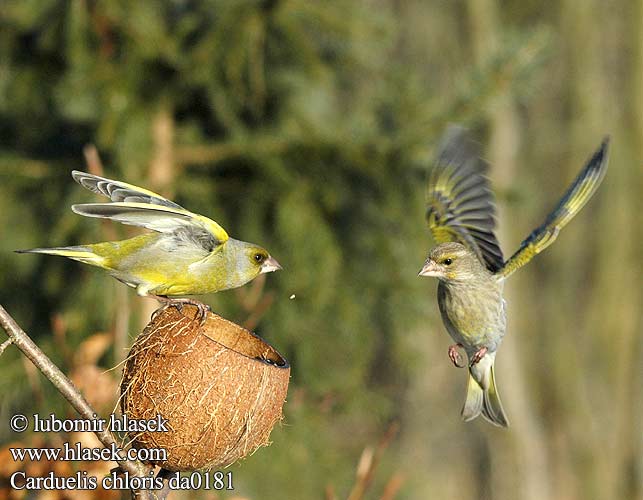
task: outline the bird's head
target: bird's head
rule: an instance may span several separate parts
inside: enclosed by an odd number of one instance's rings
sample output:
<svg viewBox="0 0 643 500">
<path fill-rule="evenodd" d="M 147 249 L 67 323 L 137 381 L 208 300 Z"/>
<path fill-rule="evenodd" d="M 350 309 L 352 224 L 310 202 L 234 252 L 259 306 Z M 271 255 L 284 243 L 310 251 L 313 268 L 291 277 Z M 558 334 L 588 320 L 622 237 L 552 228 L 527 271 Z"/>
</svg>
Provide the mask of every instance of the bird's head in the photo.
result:
<svg viewBox="0 0 643 500">
<path fill-rule="evenodd" d="M 438 245 L 432 250 L 419 273 L 419 276 L 425 276 L 434 277 L 446 282 L 465 281 L 478 277 L 487 271 L 474 253 L 461 244 L 456 242 L 449 242 Z"/>
<path fill-rule="evenodd" d="M 217 270 L 222 276 L 225 283 L 225 289 L 237 288 L 255 279 L 258 275 L 275 271 L 282 269 L 281 265 L 264 248 L 252 243 L 229 238 L 219 251 L 222 252 L 220 257 L 215 252 L 212 256 L 220 261 L 220 265 L 224 267 Z"/>
<path fill-rule="evenodd" d="M 256 272 L 256 275 L 276 271 L 282 269 L 281 265 L 263 248 L 258 246 L 250 245 L 244 249 L 244 259 L 250 268 Z"/>
</svg>

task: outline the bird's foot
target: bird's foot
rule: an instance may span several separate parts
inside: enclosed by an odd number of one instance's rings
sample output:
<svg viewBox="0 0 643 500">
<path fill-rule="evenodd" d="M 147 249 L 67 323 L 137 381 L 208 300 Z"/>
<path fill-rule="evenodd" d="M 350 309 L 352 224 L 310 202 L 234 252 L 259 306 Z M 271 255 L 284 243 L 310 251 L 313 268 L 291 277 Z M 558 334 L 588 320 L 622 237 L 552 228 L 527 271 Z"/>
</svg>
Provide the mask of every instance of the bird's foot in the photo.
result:
<svg viewBox="0 0 643 500">
<path fill-rule="evenodd" d="M 458 343 L 451 345 L 448 349 L 448 353 L 449 357 L 455 366 L 462 369 L 465 365 L 462 360 L 462 357 L 457 348 L 463 348 L 462 344 Z"/>
<path fill-rule="evenodd" d="M 485 356 L 488 351 L 487 347 L 483 347 L 474 353 L 470 360 L 470 362 L 469 366 L 472 366 L 476 364 L 481 361 L 481 359 Z"/>
<path fill-rule="evenodd" d="M 168 308 L 172 304 L 168 301 L 166 302 L 162 300 L 161 299 L 160 297 L 156 297 L 158 300 L 164 304 L 159 308 L 154 311 L 151 316 L 151 321 L 154 321 L 157 317 L 160 314 Z"/>
<path fill-rule="evenodd" d="M 154 312 L 152 316 L 153 321 L 157 315 L 169 307 L 175 307 L 182 315 L 184 305 L 194 305 L 197 309 L 197 313 L 193 320 L 199 321 L 203 326 L 211 309 L 208 305 L 194 299 L 188 298 L 170 298 L 162 296 L 156 296 L 157 299 L 164 304 L 161 308 Z"/>
</svg>

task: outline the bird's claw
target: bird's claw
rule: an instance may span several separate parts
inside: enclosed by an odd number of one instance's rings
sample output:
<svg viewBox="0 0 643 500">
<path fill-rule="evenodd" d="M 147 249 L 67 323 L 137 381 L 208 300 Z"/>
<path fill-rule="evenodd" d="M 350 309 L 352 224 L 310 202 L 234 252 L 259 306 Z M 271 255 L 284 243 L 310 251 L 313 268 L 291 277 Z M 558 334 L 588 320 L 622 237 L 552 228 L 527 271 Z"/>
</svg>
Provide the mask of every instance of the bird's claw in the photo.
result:
<svg viewBox="0 0 643 500">
<path fill-rule="evenodd" d="M 461 348 L 463 347 L 460 343 L 451 345 L 448 349 L 448 353 L 449 357 L 455 366 L 462 369 L 465 365 L 462 360 L 462 357 L 457 348 Z"/>
<path fill-rule="evenodd" d="M 469 366 L 471 367 L 481 361 L 481 360 L 486 354 L 488 350 L 487 347 L 483 347 L 479 349 L 479 350 L 475 352 L 471 358 Z"/>
<path fill-rule="evenodd" d="M 196 306 L 198 310 L 196 315 L 194 319 L 200 321 L 200 326 L 204 325 L 207 319 L 208 315 L 211 311 L 211 309 L 209 305 L 202 303 L 198 301 L 193 301 L 195 302 L 191 304 Z"/>
<path fill-rule="evenodd" d="M 156 317 L 156 316 L 169 307 L 175 307 L 179 313 L 183 314 L 184 304 L 194 305 L 197 309 L 197 313 L 193 319 L 200 322 L 201 327 L 205 324 L 208 315 L 211 310 L 210 306 L 194 299 L 186 298 L 180 298 L 170 299 L 166 297 L 157 297 L 157 299 L 164 303 L 163 307 L 154 312 L 152 316 L 153 321 Z"/>
<path fill-rule="evenodd" d="M 162 306 L 153 312 L 151 316 L 151 321 L 154 321 L 158 316 L 160 314 L 168 308 L 171 304 L 170 302 L 164 302 Z"/>
<path fill-rule="evenodd" d="M 199 301 L 192 299 L 185 298 L 187 299 L 179 299 L 178 298 L 176 302 L 169 304 L 177 308 L 180 313 L 183 313 L 183 308 L 184 304 L 189 304 L 195 306 L 197 309 L 197 313 L 193 319 L 199 322 L 202 327 L 205 323 L 208 315 L 211 310 L 209 306 Z"/>
</svg>

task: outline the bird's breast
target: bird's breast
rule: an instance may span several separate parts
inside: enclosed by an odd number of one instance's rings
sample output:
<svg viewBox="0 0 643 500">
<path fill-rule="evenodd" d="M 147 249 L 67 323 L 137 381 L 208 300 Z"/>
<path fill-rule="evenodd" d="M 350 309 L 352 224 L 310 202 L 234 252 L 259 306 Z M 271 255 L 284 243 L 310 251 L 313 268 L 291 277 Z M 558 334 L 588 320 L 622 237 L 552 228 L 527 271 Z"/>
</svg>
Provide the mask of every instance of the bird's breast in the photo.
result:
<svg viewBox="0 0 643 500">
<path fill-rule="evenodd" d="M 506 322 L 504 303 L 502 296 L 502 284 L 491 282 L 483 286 L 463 284 L 459 283 L 455 285 L 440 282 L 438 289 L 438 301 L 442 317 L 447 329 L 456 342 L 460 343 L 474 351 L 484 346 L 492 350 L 496 349 L 505 332 Z"/>
</svg>

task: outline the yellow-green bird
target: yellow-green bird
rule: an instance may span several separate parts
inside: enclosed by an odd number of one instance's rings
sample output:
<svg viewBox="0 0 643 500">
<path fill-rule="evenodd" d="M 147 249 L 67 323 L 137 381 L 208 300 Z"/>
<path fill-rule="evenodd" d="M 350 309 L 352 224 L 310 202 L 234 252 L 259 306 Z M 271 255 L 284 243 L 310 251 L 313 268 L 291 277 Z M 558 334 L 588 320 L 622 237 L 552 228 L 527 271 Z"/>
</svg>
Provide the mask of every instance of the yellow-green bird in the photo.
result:
<svg viewBox="0 0 643 500">
<path fill-rule="evenodd" d="M 605 139 L 542 225 L 533 231 L 521 244 L 517 252 L 505 262 L 495 235 L 495 208 L 493 196 L 485 174 L 489 165 L 479 158 L 476 145 L 469 139 L 464 129 L 453 126 L 448 129 L 442 141 L 435 164 L 428 178 L 426 215 L 429 227 L 438 246 L 431 250 L 419 275 L 438 277 L 438 304 L 445 327 L 456 344 L 449 347 L 449 356 L 456 366 L 462 366 L 458 346 L 465 349 L 469 362 L 469 374 L 466 399 L 462 411 L 462 418 L 467 422 L 482 414 L 490 423 L 505 427 L 509 425 L 497 390 L 494 372 L 495 355 L 506 331 L 505 301 L 502 294 L 505 279 L 552 243 L 560 231 L 584 205 L 598 188 L 606 172 L 608 139 Z"/>
<path fill-rule="evenodd" d="M 163 302 L 196 304 L 203 314 L 206 307 L 199 302 L 188 299 L 167 299 L 176 296 L 206 294 L 239 287 L 252 280 L 260 274 L 279 270 L 282 266 L 263 248 L 254 244 L 230 238 L 225 230 L 216 222 L 204 216 L 190 212 L 179 205 L 151 191 L 129 184 L 74 170 L 71 175 L 79 184 L 93 192 L 110 198 L 111 202 L 103 203 L 77 204 L 71 207 L 74 212 L 84 216 L 110 219 L 122 223 L 146 228 L 153 231 L 125 240 L 66 247 L 20 250 L 19 253 L 39 253 L 62 256 L 101 268 L 120 281 L 136 289 L 137 294 L 144 296 L 153 295 Z"/>
</svg>

